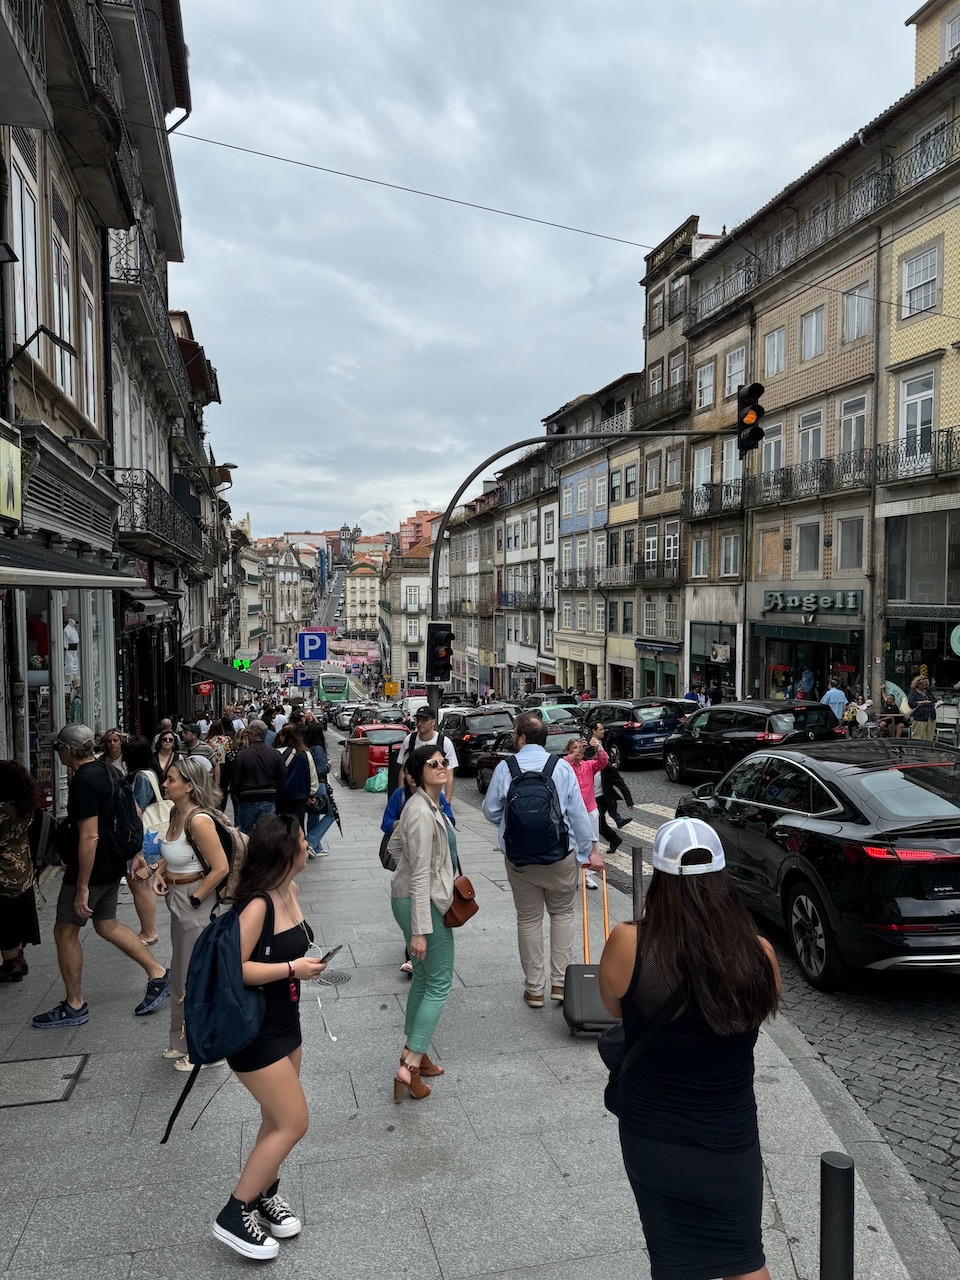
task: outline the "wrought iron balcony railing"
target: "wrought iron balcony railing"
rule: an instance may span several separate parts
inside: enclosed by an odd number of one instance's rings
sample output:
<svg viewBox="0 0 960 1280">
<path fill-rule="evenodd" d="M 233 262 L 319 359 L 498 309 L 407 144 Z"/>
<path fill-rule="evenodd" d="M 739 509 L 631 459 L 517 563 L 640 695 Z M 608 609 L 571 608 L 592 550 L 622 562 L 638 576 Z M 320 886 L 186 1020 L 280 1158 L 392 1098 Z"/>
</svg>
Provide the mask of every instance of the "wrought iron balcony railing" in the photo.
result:
<svg viewBox="0 0 960 1280">
<path fill-rule="evenodd" d="M 155 269 L 149 247 L 141 229 L 137 226 L 128 232 L 110 231 L 110 263 L 111 279 L 120 283 L 137 285 L 142 289 L 155 325 L 157 336 L 169 370 L 184 406 L 190 403 L 190 384 L 181 352 L 170 322 L 166 299 Z"/>
<path fill-rule="evenodd" d="M 561 588 L 566 590 L 577 589 L 589 589 L 598 587 L 599 575 L 604 571 L 593 568 L 569 568 L 559 570 L 559 584 Z"/>
<path fill-rule="evenodd" d="M 123 495 L 120 512 L 120 539 L 130 545 L 151 547 L 159 543 L 181 555 L 195 559 L 200 556 L 202 547 L 200 532 L 190 516 L 150 472 L 140 469 L 118 469 L 113 473 L 114 483 Z"/>
<path fill-rule="evenodd" d="M 11 0 L 14 19 L 18 25 L 27 51 L 36 70 L 41 78 L 45 79 L 44 17 L 42 0 Z"/>
<path fill-rule="evenodd" d="M 876 449 L 876 471 L 878 483 L 889 483 L 925 475 L 935 475 L 960 471 L 960 430 L 954 429 L 933 430 L 928 428 L 908 435 L 895 442 L 878 445 Z"/>
<path fill-rule="evenodd" d="M 745 502 L 748 507 L 776 504 L 791 500 L 798 500 L 846 490 L 868 487 L 872 481 L 874 453 L 872 449 L 861 449 L 838 455 L 834 458 L 809 459 L 790 468 L 780 468 L 749 477 L 745 484 Z"/>
<path fill-rule="evenodd" d="M 706 483 L 692 490 L 684 491 L 681 496 L 681 517 L 685 519 L 694 519 L 720 515 L 740 509 L 743 499 L 743 481 L 739 479 L 716 483 Z"/>
<path fill-rule="evenodd" d="M 556 488 L 558 482 L 556 475 L 550 467 L 545 475 L 533 477 L 529 476 L 516 480 L 507 482 L 497 489 L 495 496 L 495 502 L 497 506 L 504 506 L 511 505 L 536 496 L 539 494 Z"/>
<path fill-rule="evenodd" d="M 673 558 L 660 560 L 646 560 L 636 563 L 636 580 L 637 584 L 669 582 L 679 582 L 682 578 L 682 568 L 680 559 Z"/>
<path fill-rule="evenodd" d="M 640 428 L 681 415 L 688 411 L 691 405 L 692 388 L 690 380 L 683 380 L 640 402 L 634 409 L 634 425 Z"/>
<path fill-rule="evenodd" d="M 499 593 L 498 602 L 500 608 L 527 609 L 539 609 L 541 602 L 541 595 L 539 591 L 535 590 L 505 591 Z"/>
</svg>

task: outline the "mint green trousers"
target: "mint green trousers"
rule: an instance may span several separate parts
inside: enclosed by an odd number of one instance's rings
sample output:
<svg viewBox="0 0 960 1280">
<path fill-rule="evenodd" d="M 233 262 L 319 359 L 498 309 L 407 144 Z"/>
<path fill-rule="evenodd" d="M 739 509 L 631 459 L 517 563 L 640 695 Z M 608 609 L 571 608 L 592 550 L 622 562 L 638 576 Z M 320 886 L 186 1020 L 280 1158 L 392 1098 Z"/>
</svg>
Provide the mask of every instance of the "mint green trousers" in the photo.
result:
<svg viewBox="0 0 960 1280">
<path fill-rule="evenodd" d="M 454 968 L 454 935 L 452 930 L 446 927 L 435 905 L 431 902 L 432 933 L 426 936 L 426 954 L 423 961 L 413 960 L 413 974 L 406 1007 L 405 1026 L 407 1045 L 411 1052 L 420 1053 L 427 1051 L 441 1015 L 452 984 Z M 401 927 L 408 949 L 412 934 L 411 927 L 411 898 L 391 898 L 393 915 Z"/>
</svg>

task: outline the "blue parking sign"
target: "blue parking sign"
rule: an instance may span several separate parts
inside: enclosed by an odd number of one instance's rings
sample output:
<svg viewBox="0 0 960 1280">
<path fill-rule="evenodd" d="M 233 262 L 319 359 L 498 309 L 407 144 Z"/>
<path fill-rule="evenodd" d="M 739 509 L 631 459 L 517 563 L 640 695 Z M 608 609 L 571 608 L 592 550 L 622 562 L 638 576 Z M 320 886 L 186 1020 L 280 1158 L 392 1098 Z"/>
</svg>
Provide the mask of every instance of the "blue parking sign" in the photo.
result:
<svg viewBox="0 0 960 1280">
<path fill-rule="evenodd" d="M 299 631 L 298 636 L 298 660 L 303 661 L 318 661 L 323 662 L 327 660 L 327 633 L 318 631 Z"/>
</svg>

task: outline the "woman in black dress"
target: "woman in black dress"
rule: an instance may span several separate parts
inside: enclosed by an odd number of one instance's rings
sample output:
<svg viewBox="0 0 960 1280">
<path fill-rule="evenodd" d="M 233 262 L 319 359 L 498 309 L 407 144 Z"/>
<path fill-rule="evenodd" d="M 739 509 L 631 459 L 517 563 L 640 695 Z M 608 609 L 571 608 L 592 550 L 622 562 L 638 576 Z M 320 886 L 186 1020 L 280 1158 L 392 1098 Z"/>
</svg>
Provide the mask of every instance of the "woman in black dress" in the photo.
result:
<svg viewBox="0 0 960 1280">
<path fill-rule="evenodd" d="M 234 1192 L 214 1223 L 213 1234 L 245 1257 L 267 1259 L 277 1256 L 276 1238 L 296 1236 L 302 1224 L 278 1193 L 280 1164 L 308 1131 L 307 1103 L 300 1080 L 301 1038 L 299 1014 L 300 981 L 316 979 L 326 967 L 319 957 L 306 954 L 314 935 L 301 912 L 294 877 L 304 870 L 307 854 L 305 835 L 296 819 L 272 814 L 259 820 L 251 836 L 234 896 L 240 915 L 240 944 L 244 985 L 262 988 L 265 1004 L 261 1028 L 256 1040 L 227 1062 L 260 1106 L 262 1119 L 256 1143 L 247 1159 Z M 269 960 L 261 962 L 251 958 L 261 942 Z"/>
<path fill-rule="evenodd" d="M 761 1239 L 762 1174 L 753 1083 L 754 1049 L 760 1024 L 777 1010 L 781 980 L 772 946 L 760 936 L 725 871 L 722 845 L 714 829 L 699 819 L 679 818 L 664 824 L 657 833 L 652 856 L 654 872 L 642 920 L 616 926 L 604 949 L 599 976 L 601 996 L 611 1015 L 623 1018 L 626 1052 L 668 1003 L 672 1004 L 639 1060 L 619 1080 L 617 1102 L 623 1159 L 637 1202 L 650 1257 L 652 1280 L 769 1280 Z"/>
</svg>

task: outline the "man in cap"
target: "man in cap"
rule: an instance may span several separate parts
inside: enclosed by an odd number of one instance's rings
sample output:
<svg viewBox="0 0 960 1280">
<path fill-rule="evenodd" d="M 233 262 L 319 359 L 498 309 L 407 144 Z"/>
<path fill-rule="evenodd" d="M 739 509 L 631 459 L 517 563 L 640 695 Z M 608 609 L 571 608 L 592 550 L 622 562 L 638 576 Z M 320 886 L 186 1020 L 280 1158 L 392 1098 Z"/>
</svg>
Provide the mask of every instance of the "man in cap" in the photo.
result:
<svg viewBox="0 0 960 1280">
<path fill-rule="evenodd" d="M 169 995 L 169 971 L 159 964 L 134 930 L 116 920 L 119 885 L 124 872 L 107 840 L 100 840 L 101 829 L 111 820 L 116 782 L 110 766 L 94 757 L 94 733 L 84 724 L 69 724 L 50 737 L 59 758 L 69 775 L 67 817 L 58 834 L 64 871 L 57 907 L 54 933 L 59 966 L 66 998 L 53 1008 L 32 1018 L 34 1028 L 43 1029 L 76 1027 L 89 1021 L 89 1008 L 82 995 L 83 952 L 79 932 L 91 918 L 96 932 L 141 966 L 148 978 L 145 996 L 134 1010 L 138 1017 L 154 1012 Z M 146 866 L 141 853 L 130 866 L 133 872 Z"/>
<path fill-rule="evenodd" d="M 181 734 L 184 746 L 183 755 L 190 757 L 198 757 L 213 774 L 214 785 L 219 787 L 220 779 L 220 766 L 213 748 L 201 740 L 201 725 L 197 722 L 185 722 L 181 727 Z"/>
<path fill-rule="evenodd" d="M 454 786 L 454 773 L 458 766 L 458 759 L 451 740 L 437 731 L 435 714 L 429 706 L 421 705 L 415 712 L 416 729 L 410 733 L 401 745 L 398 762 L 401 766 L 410 754 L 421 747 L 435 745 L 448 757 L 447 780 L 444 787 L 444 793 L 448 802 L 452 801 Z"/>
</svg>

